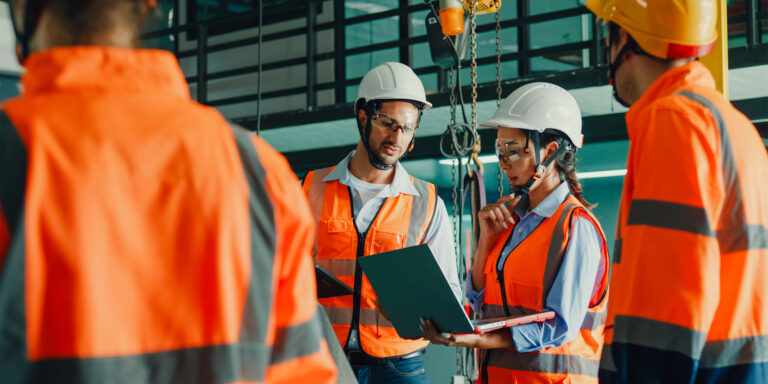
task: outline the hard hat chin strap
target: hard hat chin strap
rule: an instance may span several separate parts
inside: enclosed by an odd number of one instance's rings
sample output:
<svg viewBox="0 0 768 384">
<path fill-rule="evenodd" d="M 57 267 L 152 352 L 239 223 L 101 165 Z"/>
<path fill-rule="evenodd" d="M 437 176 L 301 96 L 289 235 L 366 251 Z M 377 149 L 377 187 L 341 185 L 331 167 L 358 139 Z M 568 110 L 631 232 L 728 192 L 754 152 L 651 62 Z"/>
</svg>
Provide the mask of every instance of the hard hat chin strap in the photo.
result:
<svg viewBox="0 0 768 384">
<path fill-rule="evenodd" d="M 536 161 L 535 171 L 532 177 L 522 186 L 517 187 L 516 195 L 520 196 L 528 194 L 531 188 L 535 182 L 543 177 L 548 166 L 562 153 L 567 149 L 568 144 L 564 142 L 561 142 L 556 151 L 542 163 L 540 163 L 540 151 L 541 147 L 540 140 L 540 133 L 537 131 L 528 131 L 527 135 L 526 144 L 528 139 L 533 140 L 535 161 Z"/>
<path fill-rule="evenodd" d="M 22 63 L 27 58 L 30 53 L 30 40 L 36 29 L 41 15 L 43 6 L 42 1 L 36 0 L 29 0 L 25 3 L 21 21 L 20 19 L 19 28 L 17 28 L 17 23 L 15 19 L 15 12 L 10 8 L 11 23 L 16 38 L 16 43 L 20 47 L 19 62 Z"/>
<path fill-rule="evenodd" d="M 630 50 L 633 54 L 650 56 L 638 46 L 636 42 L 630 37 L 627 42 L 619 51 L 615 61 L 609 64 L 609 82 L 613 88 L 613 96 L 622 106 L 629 108 L 631 104 L 622 99 L 617 92 L 617 85 L 615 79 L 616 74 L 620 65 L 624 63 L 623 56 Z"/>
</svg>

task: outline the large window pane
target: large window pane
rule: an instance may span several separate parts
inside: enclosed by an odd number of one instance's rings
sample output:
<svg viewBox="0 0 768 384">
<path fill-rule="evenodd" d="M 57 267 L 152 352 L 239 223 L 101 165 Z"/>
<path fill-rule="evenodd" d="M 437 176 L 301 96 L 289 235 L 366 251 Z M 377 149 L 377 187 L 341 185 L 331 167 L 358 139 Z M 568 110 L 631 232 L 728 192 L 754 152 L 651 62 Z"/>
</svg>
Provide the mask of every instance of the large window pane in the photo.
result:
<svg viewBox="0 0 768 384">
<path fill-rule="evenodd" d="M 739 23 L 728 23 L 728 46 L 733 47 L 746 46 L 746 22 L 741 22 Z M 746 4 L 744 0 L 731 0 L 733 1 L 728 1 L 727 12 L 729 17 L 746 15 Z"/>
<path fill-rule="evenodd" d="M 350 25 L 345 27 L 345 47 L 348 49 L 380 43 L 387 42 L 399 39 L 399 30 L 398 28 L 399 16 L 393 16 L 382 19 Z"/>
<path fill-rule="evenodd" d="M 399 0 L 343 0 L 345 6 L 345 18 L 350 18 L 365 15 L 378 13 L 398 8 L 399 4 Z M 341 0 L 334 0 L 337 1 L 343 1 Z"/>
<path fill-rule="evenodd" d="M 575 50 L 544 56 L 531 58 L 531 72 L 535 74 L 564 71 L 578 69 L 589 66 L 589 55 L 588 50 Z"/>
<path fill-rule="evenodd" d="M 496 56 L 496 30 L 491 30 L 477 34 L 477 47 L 476 49 L 478 58 L 493 56 Z M 517 32 L 517 28 L 507 28 L 501 30 L 501 37 L 500 41 L 501 55 L 518 51 Z M 470 42 L 467 40 L 467 47 L 466 58 L 470 58 Z"/>
<path fill-rule="evenodd" d="M 427 14 L 431 13 L 430 9 L 416 12 L 410 14 L 411 33 L 409 34 L 413 37 L 426 35 L 426 20 Z"/>
<path fill-rule="evenodd" d="M 529 1 L 530 7 L 530 14 L 534 15 L 553 12 L 562 10 L 574 8 L 584 5 L 586 1 L 562 0 L 536 0 L 534 1 Z"/>
<path fill-rule="evenodd" d="M 479 84 L 491 82 L 495 82 L 497 72 L 495 63 L 490 64 L 477 66 L 477 83 Z M 501 67 L 501 80 L 518 78 L 518 68 L 517 61 L 503 61 Z M 461 81 L 462 85 L 467 86 L 471 84 L 471 68 L 468 66 L 461 69 Z M 469 93 L 465 95 L 465 102 L 470 102 Z"/>
<path fill-rule="evenodd" d="M 438 75 L 434 72 L 418 75 L 424 87 L 425 91 L 430 92 L 428 91 L 433 91 L 438 89 Z"/>
<path fill-rule="evenodd" d="M 346 78 L 348 79 L 361 78 L 371 69 L 384 62 L 391 61 L 399 61 L 399 52 L 398 48 L 392 48 L 383 50 L 353 55 L 346 57 Z"/>
<path fill-rule="evenodd" d="M 419 43 L 413 45 L 411 49 L 412 65 L 413 68 L 421 68 L 434 65 L 429 45 L 429 43 Z"/>
<path fill-rule="evenodd" d="M 589 15 L 580 15 L 571 17 L 532 24 L 530 27 L 530 43 L 531 49 L 534 49 L 571 43 L 591 40 L 591 35 L 592 23 Z"/>
</svg>

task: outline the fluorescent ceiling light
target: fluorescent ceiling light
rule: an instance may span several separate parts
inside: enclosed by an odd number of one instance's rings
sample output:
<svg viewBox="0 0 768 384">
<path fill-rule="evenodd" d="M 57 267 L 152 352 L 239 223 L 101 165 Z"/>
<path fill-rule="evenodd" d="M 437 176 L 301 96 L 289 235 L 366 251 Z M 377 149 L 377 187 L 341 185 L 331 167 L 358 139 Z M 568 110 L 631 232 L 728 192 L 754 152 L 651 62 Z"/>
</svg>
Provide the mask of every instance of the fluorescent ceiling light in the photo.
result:
<svg viewBox="0 0 768 384">
<path fill-rule="evenodd" d="M 626 169 L 617 169 L 615 170 L 596 171 L 586 172 L 577 172 L 577 178 L 580 179 L 602 178 L 624 176 L 628 173 Z"/>
<path fill-rule="evenodd" d="M 580 179 L 591 179 L 596 178 L 617 177 L 626 175 L 627 171 L 626 169 L 617 169 L 613 170 L 596 171 L 584 172 L 577 172 L 577 177 Z M 494 155 L 484 155 L 479 157 L 480 161 L 484 163 L 498 163 L 498 158 Z M 442 165 L 452 165 L 457 163 L 457 159 L 442 159 L 437 162 Z M 462 159 L 462 163 L 465 164 L 466 159 Z"/>
</svg>

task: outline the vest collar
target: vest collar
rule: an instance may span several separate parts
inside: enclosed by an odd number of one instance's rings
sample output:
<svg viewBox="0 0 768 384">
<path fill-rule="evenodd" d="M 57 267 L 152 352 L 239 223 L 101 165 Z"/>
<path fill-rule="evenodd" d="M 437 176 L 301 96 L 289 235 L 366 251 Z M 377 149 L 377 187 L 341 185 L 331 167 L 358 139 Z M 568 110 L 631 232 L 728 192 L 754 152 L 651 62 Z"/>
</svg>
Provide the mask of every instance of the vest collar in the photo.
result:
<svg viewBox="0 0 768 384">
<path fill-rule="evenodd" d="M 30 55 L 25 62 L 26 73 L 22 77 L 24 93 L 29 94 L 61 90 L 90 90 L 102 92 L 121 92 L 162 93 L 172 97 L 190 98 L 189 89 L 175 56 L 169 52 L 149 49 L 129 49 L 93 46 L 74 46 L 72 47 L 58 47 Z"/>
<path fill-rule="evenodd" d="M 393 197 L 397 196 L 401 193 L 416 196 L 421 196 L 415 187 L 404 167 L 398 161 L 394 169 L 395 173 L 393 181 L 389 186 L 388 190 L 385 190 L 385 197 Z M 352 185 L 351 175 L 348 167 L 349 163 L 356 150 L 352 150 L 346 157 L 339 162 L 336 166 L 322 181 L 325 182 L 336 180 L 345 185 L 350 186 Z"/>
<path fill-rule="evenodd" d="M 561 182 L 561 184 L 553 191 L 535 208 L 530 212 L 528 212 L 529 203 L 529 195 L 527 194 L 522 197 L 519 203 L 515 206 L 514 211 L 521 218 L 531 213 L 533 213 L 541 217 L 551 217 L 562 203 L 566 200 L 570 192 L 567 182 Z"/>
</svg>

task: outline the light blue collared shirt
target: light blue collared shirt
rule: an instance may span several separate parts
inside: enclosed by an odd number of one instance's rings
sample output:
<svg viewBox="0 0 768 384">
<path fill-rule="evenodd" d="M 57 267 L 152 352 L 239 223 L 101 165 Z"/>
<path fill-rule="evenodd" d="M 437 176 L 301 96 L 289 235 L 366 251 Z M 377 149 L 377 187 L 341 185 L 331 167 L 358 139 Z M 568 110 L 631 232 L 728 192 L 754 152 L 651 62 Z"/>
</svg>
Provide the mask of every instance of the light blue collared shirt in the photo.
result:
<svg viewBox="0 0 768 384">
<path fill-rule="evenodd" d="M 592 221 L 579 216 L 574 216 L 570 238 L 566 247 L 562 264 L 545 301 L 544 311 L 555 311 L 556 317 L 541 323 L 531 323 L 510 327 L 515 347 L 518 352 L 530 352 L 563 345 L 576 337 L 585 318 L 590 299 L 600 287 L 600 282 L 606 271 L 606 266 L 602 256 L 602 241 Z M 514 208 L 515 213 L 521 218 L 502 250 L 500 262 L 504 262 L 512 250 L 537 228 L 545 218 L 551 217 L 570 193 L 567 183 L 563 182 L 538 205 L 531 212 L 527 212 L 529 205 L 528 195 L 524 196 Z M 466 283 L 467 297 L 474 310 L 479 314 L 484 298 L 484 289 L 478 292 L 473 289 L 471 270 Z M 505 266 L 511 268 L 515 266 Z"/>
<path fill-rule="evenodd" d="M 381 189 L 376 196 L 366 201 L 361 200 L 361 194 L 357 192 L 356 185 L 359 181 L 349 172 L 348 164 L 355 152 L 354 150 L 343 159 L 337 165 L 322 181 L 328 181 L 337 180 L 351 189 L 353 198 L 353 213 L 358 231 L 365 232 L 374 220 L 380 208 L 387 198 L 395 197 L 402 193 L 417 196 L 420 194 L 411 181 L 409 175 L 403 166 L 397 161 L 393 181 Z M 436 209 L 432 220 L 421 243 L 428 245 L 447 280 L 457 300 L 461 301 L 463 295 L 458 277 L 451 224 L 443 201 L 438 195 Z"/>
</svg>

